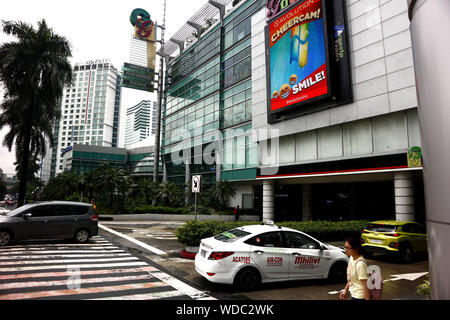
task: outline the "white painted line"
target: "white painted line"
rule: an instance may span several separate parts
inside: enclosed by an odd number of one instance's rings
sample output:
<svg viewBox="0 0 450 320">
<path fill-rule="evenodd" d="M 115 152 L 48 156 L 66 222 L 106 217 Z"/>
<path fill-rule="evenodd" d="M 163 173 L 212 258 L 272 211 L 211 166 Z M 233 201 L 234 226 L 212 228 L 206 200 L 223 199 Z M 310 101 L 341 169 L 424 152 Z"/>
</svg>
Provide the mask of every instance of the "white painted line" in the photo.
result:
<svg viewBox="0 0 450 320">
<path fill-rule="evenodd" d="M 0 256 L 0 260 L 17 260 L 21 259 L 25 260 L 30 259 L 45 259 L 66 258 L 82 258 L 91 257 L 95 258 L 102 257 L 118 257 L 131 256 L 131 254 L 127 253 L 117 253 L 113 254 L 98 254 L 94 255 L 76 254 L 66 254 L 60 255 L 62 254 L 36 255 L 22 255 L 4 256 Z"/>
<path fill-rule="evenodd" d="M 121 258 L 115 258 L 93 259 L 82 259 L 60 260 L 39 260 L 35 261 L 31 260 L 25 261 L 16 261 L 2 262 L 0 266 L 0 271 L 3 271 L 3 267 L 5 266 L 16 265 L 39 264 L 55 263 L 72 263 L 95 262 L 111 262 L 120 261 L 135 260 L 139 260 L 139 258 L 135 257 L 123 257 Z M 47 266 L 50 267 L 52 266 Z"/>
<path fill-rule="evenodd" d="M 22 288 L 44 287 L 61 286 L 68 286 L 74 282 L 82 287 L 84 284 L 88 284 L 110 282 L 124 281 L 143 280 L 150 280 L 154 277 L 148 274 L 146 275 L 126 276 L 114 275 L 109 277 L 99 278 L 94 278 L 84 279 L 78 278 L 75 280 L 70 278 L 63 280 L 34 281 L 26 282 L 15 282 L 4 284 L 0 284 L 0 290 L 6 290 Z M 78 274 L 72 273 L 70 277 L 78 277 Z"/>
<path fill-rule="evenodd" d="M 147 266 L 148 264 L 144 262 L 132 262 L 128 263 L 114 263 L 92 264 L 73 264 L 75 265 L 69 264 L 70 265 L 64 264 L 60 265 L 40 266 L 22 267 L 4 268 L 0 269 L 0 272 L 14 272 L 23 271 L 38 270 L 61 269 L 67 269 L 71 268 L 72 269 L 77 268 L 81 269 L 92 268 L 103 268 L 114 267 L 137 266 Z"/>
<path fill-rule="evenodd" d="M 148 272 L 153 276 L 168 284 L 172 287 L 196 300 L 216 300 L 216 299 L 206 294 L 206 293 L 196 289 L 177 279 L 165 273 L 158 271 L 154 272 Z"/>
<path fill-rule="evenodd" d="M 120 233 L 116 231 L 106 227 L 100 224 L 98 224 L 99 228 L 101 228 L 106 231 L 121 237 L 145 249 L 159 255 L 164 255 L 168 254 L 166 252 L 151 246 L 147 244 L 133 238 Z"/>
<path fill-rule="evenodd" d="M 97 250 L 99 251 L 93 250 L 65 250 L 37 251 L 13 251 L 6 253 L 0 253 L 0 259 L 4 259 L 4 256 L 9 256 L 13 254 L 16 255 L 21 255 L 26 253 L 35 254 L 50 254 L 71 253 L 119 253 L 123 253 L 126 251 L 122 250 L 117 249 L 119 250 Z"/>
<path fill-rule="evenodd" d="M 167 292 L 158 292 L 146 294 L 140 294 L 124 296 L 111 297 L 94 299 L 87 299 L 90 300 L 151 300 L 165 298 L 171 298 L 179 296 L 184 295 L 182 292 L 176 291 L 171 291 Z"/>
</svg>

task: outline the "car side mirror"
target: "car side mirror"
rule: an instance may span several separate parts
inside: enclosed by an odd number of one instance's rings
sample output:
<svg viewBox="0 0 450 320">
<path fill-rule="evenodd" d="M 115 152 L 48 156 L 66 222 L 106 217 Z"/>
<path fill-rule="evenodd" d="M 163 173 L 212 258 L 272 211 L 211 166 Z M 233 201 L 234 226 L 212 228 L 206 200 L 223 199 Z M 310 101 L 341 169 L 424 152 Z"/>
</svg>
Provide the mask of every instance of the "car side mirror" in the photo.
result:
<svg viewBox="0 0 450 320">
<path fill-rule="evenodd" d="M 28 219 L 32 217 L 32 214 L 31 213 L 27 213 L 22 216 L 24 219 Z"/>
<path fill-rule="evenodd" d="M 322 251 L 326 248 L 321 244 L 320 243 L 320 248 L 318 248 Z"/>
</svg>

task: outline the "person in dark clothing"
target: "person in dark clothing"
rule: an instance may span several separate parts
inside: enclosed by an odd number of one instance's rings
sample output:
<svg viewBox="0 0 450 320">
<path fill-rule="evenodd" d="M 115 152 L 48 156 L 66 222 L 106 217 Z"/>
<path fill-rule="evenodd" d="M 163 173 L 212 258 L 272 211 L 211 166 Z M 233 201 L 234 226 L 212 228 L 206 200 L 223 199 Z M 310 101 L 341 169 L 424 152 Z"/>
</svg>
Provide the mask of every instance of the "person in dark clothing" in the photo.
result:
<svg viewBox="0 0 450 320">
<path fill-rule="evenodd" d="M 234 213 L 235 221 L 238 221 L 239 219 L 239 214 L 240 208 L 239 210 L 239 206 L 238 204 L 234 210 Z"/>
</svg>

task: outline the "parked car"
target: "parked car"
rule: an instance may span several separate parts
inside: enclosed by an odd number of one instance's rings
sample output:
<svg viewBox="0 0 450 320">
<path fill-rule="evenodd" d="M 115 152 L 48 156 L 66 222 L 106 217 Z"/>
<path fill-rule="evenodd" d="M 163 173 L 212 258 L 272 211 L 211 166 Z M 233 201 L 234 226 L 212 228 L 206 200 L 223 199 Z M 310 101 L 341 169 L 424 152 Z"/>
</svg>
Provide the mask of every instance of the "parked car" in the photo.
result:
<svg viewBox="0 0 450 320">
<path fill-rule="evenodd" d="M 15 240 L 48 239 L 61 239 L 70 238 L 79 243 L 84 243 L 91 237 L 98 234 L 98 216 L 92 204 L 62 201 L 52 201 L 50 202 L 42 202 L 24 205 L 0 217 L 0 246 L 4 246 Z"/>
<path fill-rule="evenodd" d="M 202 239 L 198 252 L 195 258 L 195 268 L 197 272 L 208 280 L 215 283 L 232 284 L 244 291 L 254 289 L 261 283 L 305 279 L 329 278 L 337 282 L 345 282 L 348 259 L 343 249 L 323 243 L 302 232 L 287 228 L 274 225 L 250 225 L 230 230 L 211 238 Z"/>
<path fill-rule="evenodd" d="M 426 233 L 426 229 L 420 224 L 415 222 L 393 221 L 373 221 L 363 231 L 361 237 L 361 242 L 367 256 L 370 256 L 374 253 L 379 253 L 395 255 L 404 263 L 408 263 L 412 261 L 415 254 L 422 252 L 427 252 L 427 245 L 428 237 Z"/>
</svg>

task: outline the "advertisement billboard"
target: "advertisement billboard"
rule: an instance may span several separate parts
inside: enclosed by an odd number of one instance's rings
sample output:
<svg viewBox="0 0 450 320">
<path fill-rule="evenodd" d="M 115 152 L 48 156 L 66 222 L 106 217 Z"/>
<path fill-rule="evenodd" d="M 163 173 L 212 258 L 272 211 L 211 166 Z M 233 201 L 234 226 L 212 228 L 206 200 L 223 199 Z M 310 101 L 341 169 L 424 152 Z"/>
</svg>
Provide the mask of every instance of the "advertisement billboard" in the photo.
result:
<svg viewBox="0 0 450 320">
<path fill-rule="evenodd" d="M 350 72 L 347 45 L 345 22 L 345 7 L 342 0 L 329 1 L 325 0 L 306 0 L 294 2 L 269 21 L 265 29 L 266 43 L 266 49 L 268 116 L 268 122 L 272 123 L 278 121 L 310 111 L 317 111 L 318 104 L 324 108 L 352 101 Z"/>
<path fill-rule="evenodd" d="M 270 73 L 271 111 L 277 111 L 316 98 L 329 97 L 328 82 L 327 49 L 324 13 L 322 6 L 322 0 L 317 0 L 312 2 L 308 0 L 305 4 L 299 5 L 283 14 L 269 25 Z"/>
</svg>

